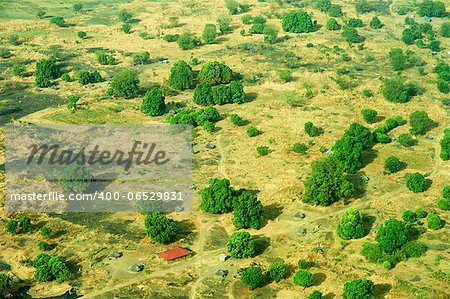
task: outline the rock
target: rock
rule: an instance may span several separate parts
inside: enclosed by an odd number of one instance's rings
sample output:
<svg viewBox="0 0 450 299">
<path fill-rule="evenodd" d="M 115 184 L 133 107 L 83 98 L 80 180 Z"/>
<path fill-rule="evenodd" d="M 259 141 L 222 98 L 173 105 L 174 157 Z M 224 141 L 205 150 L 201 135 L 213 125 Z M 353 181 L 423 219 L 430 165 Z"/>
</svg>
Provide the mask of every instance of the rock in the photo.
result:
<svg viewBox="0 0 450 299">
<path fill-rule="evenodd" d="M 209 143 L 204 146 L 208 149 L 214 149 L 217 147 L 213 144 Z"/>
<path fill-rule="evenodd" d="M 292 217 L 297 218 L 303 219 L 304 217 L 305 219 L 305 214 L 300 212 L 297 213 L 293 215 L 295 216 Z"/>
<path fill-rule="evenodd" d="M 222 277 L 223 278 L 225 278 L 228 274 L 229 273 L 228 270 L 224 270 L 220 269 L 216 271 L 215 274 Z"/>
<path fill-rule="evenodd" d="M 297 234 L 301 236 L 305 236 L 307 233 L 307 232 L 306 228 L 300 228 L 299 230 L 298 228 Z"/>
<path fill-rule="evenodd" d="M 133 272 L 135 273 L 140 272 L 144 269 L 144 265 L 140 264 L 142 265 L 138 265 L 134 264 L 135 265 L 131 265 L 128 269 L 129 272 Z"/>
<path fill-rule="evenodd" d="M 122 255 L 122 253 L 120 252 L 114 252 L 116 251 L 112 252 L 108 255 L 109 259 L 117 259 L 121 257 Z"/>
</svg>

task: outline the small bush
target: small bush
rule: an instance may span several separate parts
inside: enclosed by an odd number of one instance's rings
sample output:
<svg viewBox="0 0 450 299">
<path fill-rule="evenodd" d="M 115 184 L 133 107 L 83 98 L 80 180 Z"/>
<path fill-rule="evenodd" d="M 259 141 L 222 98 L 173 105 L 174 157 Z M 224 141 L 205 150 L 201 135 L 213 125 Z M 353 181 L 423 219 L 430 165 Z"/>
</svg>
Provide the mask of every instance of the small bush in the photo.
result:
<svg viewBox="0 0 450 299">
<path fill-rule="evenodd" d="M 261 156 L 265 156 L 269 154 L 269 148 L 266 146 L 260 146 L 256 148 L 257 153 Z"/>
<path fill-rule="evenodd" d="M 299 269 L 294 276 L 293 281 L 294 284 L 300 286 L 305 287 L 309 287 L 313 285 L 313 275 L 308 271 L 303 269 Z"/>
<path fill-rule="evenodd" d="M 232 114 L 231 116 L 230 114 L 230 119 L 231 123 L 237 126 L 242 126 L 246 124 L 245 120 L 240 117 L 240 116 L 236 114 Z"/>
<path fill-rule="evenodd" d="M 301 143 L 295 143 L 292 147 L 292 151 L 294 151 L 296 153 L 303 155 L 305 155 L 307 150 L 307 146 L 305 144 Z"/>
<path fill-rule="evenodd" d="M 437 230 L 443 227 L 444 226 L 444 222 L 439 216 L 434 213 L 429 213 L 426 218 L 427 222 L 428 228 L 435 230 Z"/>
<path fill-rule="evenodd" d="M 255 127 L 251 126 L 247 128 L 247 135 L 250 137 L 254 137 L 259 135 L 263 133 Z"/>
<path fill-rule="evenodd" d="M 401 134 L 398 138 L 398 143 L 405 147 L 410 147 L 416 144 L 416 140 L 409 134 Z"/>
<path fill-rule="evenodd" d="M 365 121 L 370 124 L 375 123 L 378 115 L 376 110 L 370 109 L 365 109 L 361 111 L 361 112 Z"/>
<path fill-rule="evenodd" d="M 423 192 L 427 190 L 428 188 L 428 183 L 426 179 L 422 174 L 418 173 L 414 173 L 409 176 L 409 177 L 406 184 L 407 188 L 415 193 Z"/>
<path fill-rule="evenodd" d="M 387 174 L 395 173 L 401 170 L 402 168 L 402 164 L 400 160 L 396 157 L 395 156 L 391 156 L 386 159 L 384 167 L 385 170 Z"/>
</svg>

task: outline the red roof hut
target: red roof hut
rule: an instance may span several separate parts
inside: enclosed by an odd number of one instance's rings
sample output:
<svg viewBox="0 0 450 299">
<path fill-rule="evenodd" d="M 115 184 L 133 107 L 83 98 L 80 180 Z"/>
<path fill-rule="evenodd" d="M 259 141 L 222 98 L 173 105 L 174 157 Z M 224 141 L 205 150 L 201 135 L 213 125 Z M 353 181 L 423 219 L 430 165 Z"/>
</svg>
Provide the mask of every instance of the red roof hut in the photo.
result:
<svg viewBox="0 0 450 299">
<path fill-rule="evenodd" d="M 162 258 L 167 261 L 173 260 L 175 259 L 189 255 L 191 252 L 188 250 L 181 247 L 177 247 L 168 250 L 164 252 L 159 253 L 158 256 Z"/>
</svg>

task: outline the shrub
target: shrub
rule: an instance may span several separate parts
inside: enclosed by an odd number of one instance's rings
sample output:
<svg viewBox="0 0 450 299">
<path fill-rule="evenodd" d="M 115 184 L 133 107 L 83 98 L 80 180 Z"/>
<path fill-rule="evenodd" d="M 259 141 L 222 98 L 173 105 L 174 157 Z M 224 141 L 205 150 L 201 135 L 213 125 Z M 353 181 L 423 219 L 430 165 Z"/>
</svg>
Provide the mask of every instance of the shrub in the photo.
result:
<svg viewBox="0 0 450 299">
<path fill-rule="evenodd" d="M 253 237 L 247 232 L 234 232 L 231 236 L 229 241 L 227 244 L 227 249 L 230 254 L 232 258 L 245 258 L 254 256 L 255 252 L 254 243 Z"/>
<path fill-rule="evenodd" d="M 269 148 L 266 146 L 260 146 L 256 148 L 257 153 L 261 156 L 265 156 L 269 154 Z"/>
<path fill-rule="evenodd" d="M 12 56 L 12 55 L 9 49 L 4 48 L 0 48 L 0 58 L 8 58 Z"/>
<path fill-rule="evenodd" d="M 409 134 L 401 134 L 398 138 L 398 143 L 405 147 L 409 147 L 414 145 L 416 144 L 416 140 Z"/>
<path fill-rule="evenodd" d="M 236 114 L 232 114 L 231 113 L 230 118 L 231 123 L 237 126 L 242 126 L 246 124 L 246 123 L 247 122 L 238 115 Z"/>
<path fill-rule="evenodd" d="M 320 135 L 320 128 L 315 126 L 314 125 L 312 122 L 306 122 L 304 126 L 304 129 L 308 136 L 313 137 Z"/>
<path fill-rule="evenodd" d="M 131 24 L 127 23 L 123 24 L 122 23 L 121 30 L 126 34 L 130 34 L 131 32 L 132 27 Z"/>
<path fill-rule="evenodd" d="M 295 274 L 293 279 L 293 283 L 296 285 L 304 287 L 309 287 L 313 285 L 313 274 L 308 271 L 303 269 L 299 269 Z"/>
<path fill-rule="evenodd" d="M 134 98 L 138 96 L 139 90 L 139 84 L 140 82 L 137 73 L 131 70 L 124 70 L 115 75 L 112 80 L 110 84 L 110 93 L 115 96 L 119 97 L 130 98 Z"/>
<path fill-rule="evenodd" d="M 80 84 L 84 85 L 97 83 L 103 81 L 103 79 L 98 71 L 94 70 L 96 71 L 89 72 L 91 71 L 81 71 L 76 74 L 77 78 Z"/>
<path fill-rule="evenodd" d="M 13 76 L 17 76 L 19 77 L 23 76 L 26 70 L 26 67 L 24 65 L 16 63 L 17 64 L 13 64 L 11 68 L 11 72 Z"/>
<path fill-rule="evenodd" d="M 217 29 L 215 25 L 213 24 L 206 24 L 203 31 L 202 36 L 203 39 L 205 43 L 210 44 L 214 43 L 217 36 Z"/>
<path fill-rule="evenodd" d="M 61 75 L 61 80 L 65 81 L 66 82 L 71 82 L 72 79 L 71 78 L 69 74 L 70 73 L 65 73 Z"/>
<path fill-rule="evenodd" d="M 36 75 L 35 82 L 36 86 L 39 87 L 44 88 L 52 86 L 53 82 L 48 78 L 42 75 Z"/>
<path fill-rule="evenodd" d="M 260 287 L 263 285 L 264 278 L 263 277 L 263 272 L 261 268 L 262 267 L 251 267 L 244 269 L 241 273 L 241 280 L 242 284 L 248 286 L 250 290 Z"/>
<path fill-rule="evenodd" d="M 48 243 L 44 241 L 40 241 L 40 243 L 39 241 L 37 245 L 39 249 L 39 250 L 43 251 L 47 251 L 51 250 L 52 246 Z"/>
<path fill-rule="evenodd" d="M 271 279 L 272 279 L 276 282 L 278 282 L 286 276 L 287 272 L 286 266 L 284 262 L 282 261 L 276 261 L 278 262 L 274 262 L 269 265 L 268 273 Z"/>
<path fill-rule="evenodd" d="M 300 33 L 307 33 L 313 31 L 314 27 L 312 20 L 311 15 L 306 12 L 302 11 L 290 11 L 283 17 L 282 22 L 282 27 L 285 32 Z"/>
<path fill-rule="evenodd" d="M 402 164 L 400 160 L 396 157 L 395 156 L 391 156 L 386 159 L 384 167 L 385 170 L 387 174 L 395 173 L 401 170 L 402 168 Z"/>
<path fill-rule="evenodd" d="M 445 6 L 443 2 L 439 1 L 424 0 L 422 3 L 418 4 L 418 8 L 417 12 L 420 16 L 439 17 L 445 17 L 446 15 L 446 10 Z"/>
<path fill-rule="evenodd" d="M 414 111 L 414 112 L 410 114 L 409 121 L 411 127 L 410 131 L 414 134 L 419 134 L 421 135 L 426 133 L 430 126 L 432 122 L 433 121 L 429 118 L 427 113 L 423 111 Z"/>
<path fill-rule="evenodd" d="M 236 229 L 245 228 L 259 229 L 261 227 L 262 205 L 255 195 L 245 190 L 241 190 L 238 194 L 233 201 L 233 224 L 235 225 Z"/>
<path fill-rule="evenodd" d="M 47 227 L 44 227 L 40 229 L 40 233 L 42 237 L 47 238 L 51 237 L 52 233 L 52 229 Z"/>
<path fill-rule="evenodd" d="M 423 255 L 426 252 L 427 248 L 425 244 L 412 241 L 414 242 L 409 242 L 404 245 L 401 250 L 405 254 L 407 258 L 415 257 L 419 257 Z"/>
<path fill-rule="evenodd" d="M 57 79 L 60 73 L 60 69 L 59 67 L 54 60 L 41 60 L 37 62 L 36 67 L 35 75 L 38 76 L 42 76 L 49 79 Z"/>
<path fill-rule="evenodd" d="M 278 38 L 278 30 L 275 26 L 271 25 L 265 25 L 263 32 L 264 38 L 264 42 L 268 44 L 275 44 Z"/>
<path fill-rule="evenodd" d="M 440 141 L 441 150 L 440 157 L 441 159 L 447 161 L 445 160 L 450 160 L 450 129 L 445 129 L 443 138 Z"/>
<path fill-rule="evenodd" d="M 141 107 L 141 111 L 145 114 L 151 116 L 159 116 L 164 114 L 166 109 L 165 100 L 165 98 L 162 92 L 159 88 L 153 88 L 149 90 L 148 90 L 145 95 L 143 99 Z"/>
<path fill-rule="evenodd" d="M 361 212 L 355 209 L 350 209 L 343 213 L 337 227 L 337 235 L 341 238 L 345 240 L 362 238 L 365 234 L 363 219 Z"/>
<path fill-rule="evenodd" d="M 449 38 L 450 36 L 450 22 L 445 22 L 443 23 L 442 23 L 440 32 L 443 37 Z"/>
<path fill-rule="evenodd" d="M 292 151 L 294 151 L 296 153 L 303 155 L 305 155 L 307 150 L 307 146 L 303 143 L 295 143 L 292 147 Z"/>
<path fill-rule="evenodd" d="M 183 33 L 178 37 L 177 42 L 181 50 L 188 50 L 192 49 L 201 44 L 201 42 L 199 38 L 187 33 Z"/>
<path fill-rule="evenodd" d="M 385 261 L 383 262 L 383 266 L 386 270 L 390 270 L 392 267 L 392 266 L 391 262 L 387 261 Z"/>
<path fill-rule="evenodd" d="M 311 175 L 307 177 L 304 184 L 305 186 L 304 201 L 311 204 L 327 206 L 340 199 L 349 197 L 354 194 L 355 190 L 353 186 L 344 176 L 344 171 L 338 160 L 333 156 L 313 162 Z"/>
<path fill-rule="evenodd" d="M 320 291 L 316 290 L 314 290 L 308 297 L 307 299 L 322 299 L 323 297 L 322 293 Z"/>
<path fill-rule="evenodd" d="M 277 70 L 276 72 L 278 77 L 281 81 L 285 83 L 289 82 L 293 79 L 291 71 L 287 70 Z"/>
<path fill-rule="evenodd" d="M 249 126 L 247 129 L 247 135 L 250 137 L 254 137 L 259 135 L 263 133 L 256 128 L 252 126 Z"/>
<path fill-rule="evenodd" d="M 163 40 L 165 40 L 167 42 L 177 42 L 180 36 L 179 34 L 166 34 L 165 36 L 164 34 Z"/>
<path fill-rule="evenodd" d="M 417 218 L 425 218 L 427 216 L 427 212 L 420 208 L 418 209 L 414 212 Z"/>
<path fill-rule="evenodd" d="M 210 85 L 205 83 L 198 83 L 194 91 L 193 100 L 194 104 L 195 103 L 202 106 L 206 106 L 213 105 L 214 103 L 213 98 L 212 89 Z"/>
<path fill-rule="evenodd" d="M 141 53 L 135 53 L 133 56 L 133 60 L 134 64 L 138 64 L 142 65 L 146 64 L 150 62 L 150 53 L 147 51 L 145 51 Z"/>
<path fill-rule="evenodd" d="M 381 29 L 384 25 L 377 16 L 374 16 L 370 22 L 369 25 L 372 29 Z"/>
<path fill-rule="evenodd" d="M 390 50 L 389 55 L 391 65 L 393 69 L 397 71 L 399 70 L 403 70 L 406 68 L 407 58 L 402 49 L 400 48 L 394 48 Z"/>
<path fill-rule="evenodd" d="M 438 90 L 442 93 L 447 94 L 450 92 L 450 86 L 448 82 L 444 80 L 440 79 L 437 82 L 437 86 Z"/>
<path fill-rule="evenodd" d="M 75 3 L 73 6 L 73 10 L 76 12 L 80 12 L 83 8 L 83 4 L 79 3 Z"/>
<path fill-rule="evenodd" d="M 299 259 L 297 265 L 298 263 L 299 268 L 302 269 L 308 269 L 309 266 L 307 261 L 304 259 Z"/>
<path fill-rule="evenodd" d="M 132 19 L 132 14 L 129 12 L 125 10 L 123 10 L 119 13 L 119 17 L 120 21 L 125 22 L 127 22 Z"/>
<path fill-rule="evenodd" d="M 67 166 L 67 167 L 59 179 L 59 182 L 64 191 L 69 192 L 75 192 L 80 193 L 85 191 L 89 186 L 94 179 L 94 178 L 89 169 L 86 165 L 82 165 L 77 163 L 73 163 Z"/>
<path fill-rule="evenodd" d="M 83 31 L 79 31 L 77 34 L 77 36 L 81 39 L 85 39 L 87 35 L 87 33 Z"/>
<path fill-rule="evenodd" d="M 358 32 L 355 28 L 347 26 L 345 26 L 343 31 L 342 34 L 343 36 L 349 44 L 356 43 L 360 43 L 364 41 L 365 39 L 364 37 L 360 36 Z"/>
<path fill-rule="evenodd" d="M 73 112 L 78 109 L 78 102 L 81 98 L 81 97 L 76 95 L 72 95 L 68 97 L 68 101 L 67 108 Z"/>
<path fill-rule="evenodd" d="M 233 81 L 229 84 L 228 88 L 229 87 L 231 98 L 231 102 L 239 104 L 242 104 L 246 102 L 247 101 L 247 97 L 246 94 L 243 89 L 243 84 L 239 81 Z"/>
<path fill-rule="evenodd" d="M 158 212 L 152 212 L 145 215 L 144 225 L 146 229 L 147 235 L 154 241 L 161 244 L 166 244 L 173 240 L 176 235 L 178 231 L 176 222 L 172 219 L 168 218 L 163 214 Z"/>
<path fill-rule="evenodd" d="M 201 69 L 198 75 L 198 80 L 200 83 L 204 83 L 212 85 L 221 84 L 225 84 L 231 82 L 233 77 L 233 72 L 226 64 L 215 61 L 211 62 L 207 62 Z"/>
<path fill-rule="evenodd" d="M 327 12 L 331 6 L 331 0 L 317 0 L 315 4 L 316 8 L 323 12 Z"/>
<path fill-rule="evenodd" d="M 412 223 L 416 221 L 416 214 L 412 211 L 408 210 L 404 212 L 403 213 L 402 218 L 405 222 L 409 222 Z"/>
<path fill-rule="evenodd" d="M 226 16 L 221 16 L 217 21 L 219 29 L 219 32 L 220 30 L 221 34 L 225 34 L 231 32 L 232 27 L 230 25 L 232 19 L 230 17 Z"/>
<path fill-rule="evenodd" d="M 333 31 L 340 30 L 342 26 L 339 24 L 335 18 L 330 18 L 327 20 L 326 27 L 327 29 L 331 31 Z"/>
<path fill-rule="evenodd" d="M 437 230 L 443 227 L 444 226 L 444 222 L 439 216 L 432 212 L 428 214 L 426 218 L 427 222 L 428 228 L 435 230 Z"/>
<path fill-rule="evenodd" d="M 408 102 L 411 98 L 417 94 L 417 87 L 411 83 L 405 82 L 405 79 L 399 76 L 395 76 L 395 77 L 384 79 L 382 83 L 381 91 L 386 100 L 396 103 L 404 103 Z"/>
<path fill-rule="evenodd" d="M 202 190 L 201 193 L 202 200 L 200 206 L 203 211 L 214 214 L 221 214 L 230 212 L 232 209 L 232 202 L 234 194 L 234 189 L 230 185 L 230 181 L 226 179 L 211 179 L 209 182 L 209 186 Z"/>
<path fill-rule="evenodd" d="M 446 211 L 450 210 L 450 199 L 448 199 L 444 198 L 444 199 L 439 200 L 437 204 L 438 208 L 442 210 Z"/>
<path fill-rule="evenodd" d="M 16 220 L 10 219 L 6 221 L 5 225 L 5 229 L 8 233 L 12 234 L 16 234 L 17 233 L 18 221 Z"/>
<path fill-rule="evenodd" d="M 183 60 L 180 60 L 175 63 L 172 68 L 168 81 L 171 87 L 175 89 L 181 90 L 188 89 L 194 86 L 194 75 L 191 66 Z M 194 98 L 195 100 L 195 95 Z"/>
<path fill-rule="evenodd" d="M 355 280 L 347 282 L 344 285 L 343 295 L 343 299 L 358 299 L 362 298 L 367 299 L 371 299 L 375 298 L 374 295 L 374 284 L 372 281 L 364 279 L 355 279 Z"/>
<path fill-rule="evenodd" d="M 428 183 L 426 179 L 422 174 L 418 173 L 414 173 L 409 176 L 409 177 L 406 184 L 407 188 L 415 193 L 423 192 L 427 190 L 428 188 Z"/>
<path fill-rule="evenodd" d="M 343 16 L 342 7 L 339 5 L 334 4 L 332 5 L 331 5 L 328 11 L 328 15 L 331 17 L 341 17 Z"/>
<path fill-rule="evenodd" d="M 114 65 L 115 63 L 115 59 L 111 54 L 107 54 L 104 50 L 99 50 L 95 52 L 95 53 L 97 61 L 102 65 Z"/>
<path fill-rule="evenodd" d="M 55 16 L 50 19 L 50 23 L 53 24 L 57 25 L 59 27 L 63 27 L 65 25 L 65 21 L 63 17 L 59 16 Z"/>
<path fill-rule="evenodd" d="M 365 109 L 361 111 L 361 112 L 365 121 L 370 124 L 375 123 L 377 119 L 377 111 L 372 109 Z"/>
<path fill-rule="evenodd" d="M 237 1 L 233 0 L 225 0 L 225 5 L 231 15 L 235 15 L 239 13 L 239 5 Z"/>
</svg>

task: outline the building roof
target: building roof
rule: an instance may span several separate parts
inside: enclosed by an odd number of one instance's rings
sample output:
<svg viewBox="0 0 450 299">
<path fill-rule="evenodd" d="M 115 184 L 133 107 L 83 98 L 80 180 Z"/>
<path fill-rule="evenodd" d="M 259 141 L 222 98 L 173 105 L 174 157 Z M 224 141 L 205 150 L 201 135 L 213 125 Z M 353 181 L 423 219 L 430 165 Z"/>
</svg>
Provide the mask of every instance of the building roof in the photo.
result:
<svg viewBox="0 0 450 299">
<path fill-rule="evenodd" d="M 189 255 L 191 252 L 188 250 L 181 247 L 177 247 L 168 250 L 164 252 L 159 253 L 158 256 L 166 260 L 167 261 L 172 260 Z"/>
</svg>

